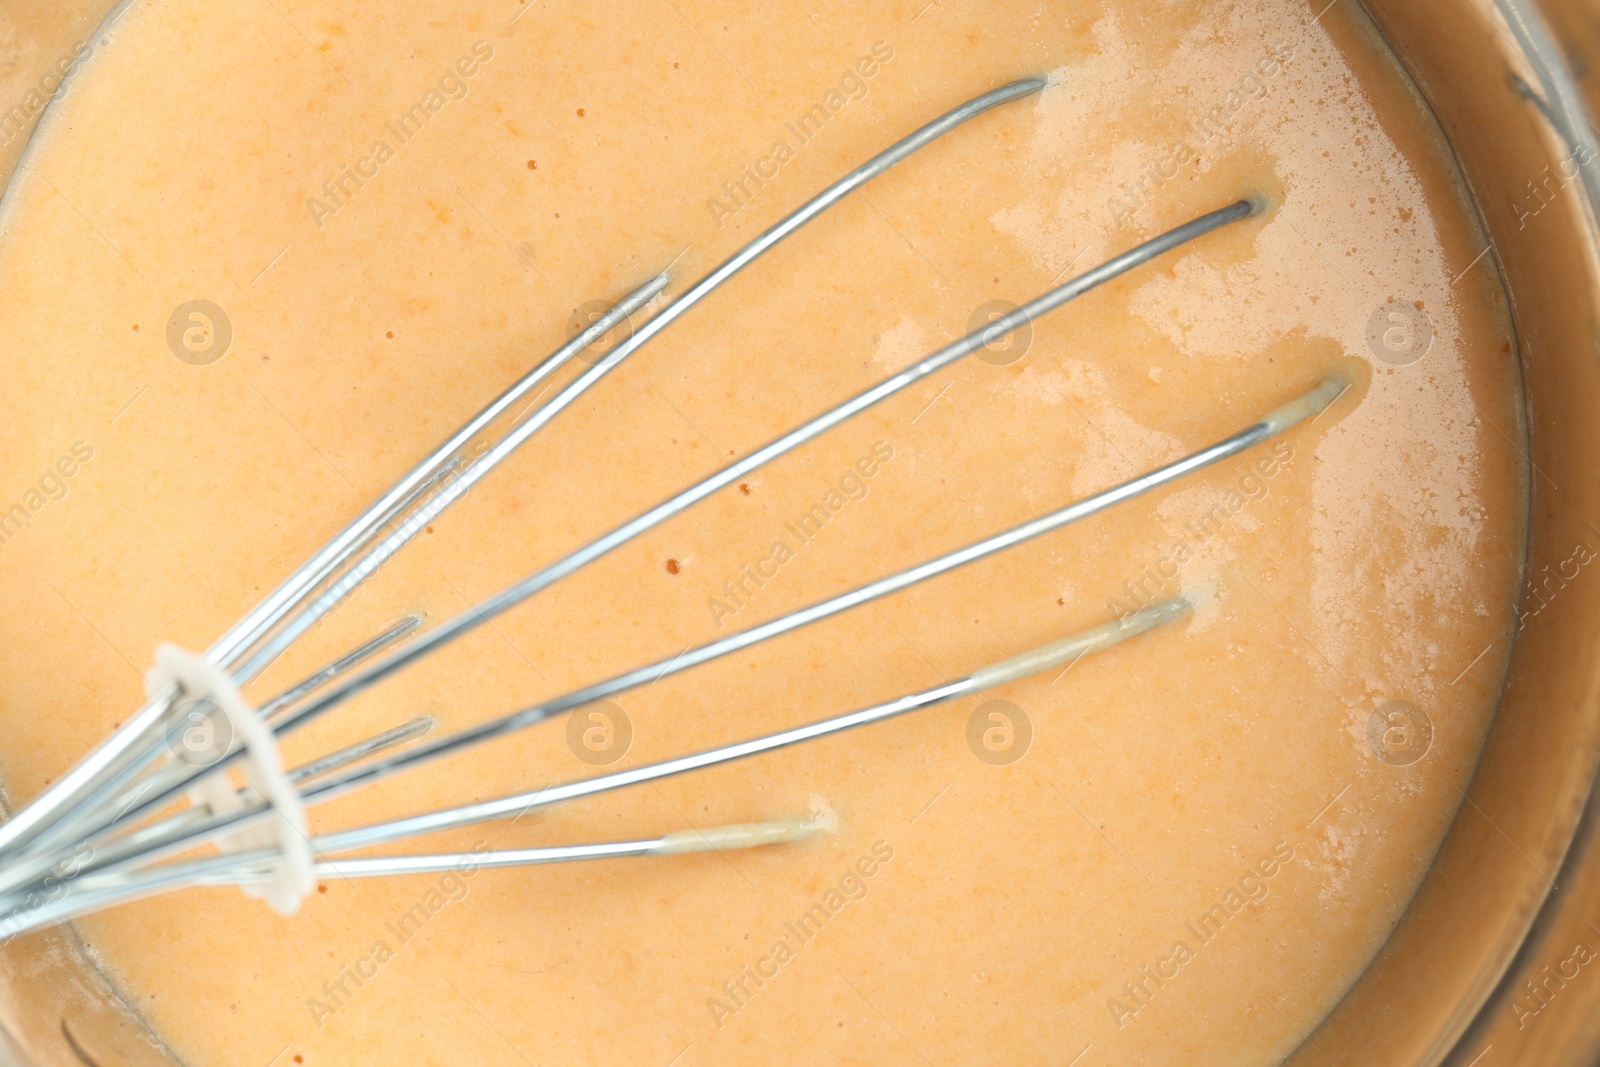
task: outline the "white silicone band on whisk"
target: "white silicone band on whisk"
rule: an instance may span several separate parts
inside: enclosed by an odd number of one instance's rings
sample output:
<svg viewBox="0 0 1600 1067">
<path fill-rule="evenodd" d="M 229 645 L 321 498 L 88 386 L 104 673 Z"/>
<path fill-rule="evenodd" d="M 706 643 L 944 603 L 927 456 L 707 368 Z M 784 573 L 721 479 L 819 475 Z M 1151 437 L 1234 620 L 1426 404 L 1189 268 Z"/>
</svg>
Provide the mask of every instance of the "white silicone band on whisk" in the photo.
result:
<svg viewBox="0 0 1600 1067">
<path fill-rule="evenodd" d="M 146 676 L 147 690 L 152 697 L 174 684 L 182 688 L 186 698 L 207 699 L 222 711 L 245 750 L 247 780 L 274 808 L 273 822 L 233 833 L 217 841 L 224 852 L 252 850 L 276 846 L 281 854 L 270 882 L 240 885 L 247 894 L 264 900 L 280 914 L 293 915 L 314 884 L 313 858 L 303 800 L 284 771 L 276 739 L 254 707 L 244 700 L 229 674 L 205 658 L 169 643 L 157 646 L 154 665 Z M 218 772 L 201 779 L 189 792 L 190 802 L 221 814 L 245 806 L 225 772 Z"/>
</svg>

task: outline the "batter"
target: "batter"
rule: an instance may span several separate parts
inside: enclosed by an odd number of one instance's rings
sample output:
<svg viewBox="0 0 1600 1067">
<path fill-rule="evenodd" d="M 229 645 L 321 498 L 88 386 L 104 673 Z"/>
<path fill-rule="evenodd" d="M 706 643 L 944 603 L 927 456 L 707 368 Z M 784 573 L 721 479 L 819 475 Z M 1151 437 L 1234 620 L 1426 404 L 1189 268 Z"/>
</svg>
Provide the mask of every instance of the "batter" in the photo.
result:
<svg viewBox="0 0 1600 1067">
<path fill-rule="evenodd" d="M 320 831 L 620 769 L 893 698 L 1172 595 L 1195 602 L 1193 616 L 1057 673 L 814 745 L 410 844 L 430 851 L 635 838 L 698 826 L 815 813 L 833 832 L 768 850 L 321 884 L 292 919 L 230 889 L 189 890 L 88 917 L 79 927 L 98 960 L 176 1058 L 192 1064 L 873 1063 L 1273 1064 L 1297 1047 L 1370 960 L 1410 899 L 1459 804 L 1500 688 L 1515 620 L 1525 501 L 1518 380 L 1502 295 L 1437 127 L 1349 4 L 1318 13 L 1299 0 L 713 4 L 138 0 L 94 46 L 39 131 L 0 215 L 0 398 L 0 574 L 10 606 L 0 647 L 0 778 L 13 805 L 33 796 L 135 708 L 157 642 L 203 648 L 419 457 L 606 303 L 669 268 L 668 299 L 853 165 L 960 101 L 1020 77 L 1050 74 L 1044 93 L 986 114 L 852 196 L 688 314 L 561 416 L 248 690 L 260 699 L 412 610 L 442 620 L 1017 303 L 1171 226 L 1250 195 L 1272 206 L 1127 276 L 837 429 L 284 741 L 289 765 L 424 713 L 450 731 L 782 614 L 1061 506 L 1228 435 L 1340 367 L 1355 369 L 1352 391 L 1315 422 L 1167 490 L 882 602 L 621 697 L 570 733 L 560 721 L 419 769 L 312 811 Z"/>
</svg>

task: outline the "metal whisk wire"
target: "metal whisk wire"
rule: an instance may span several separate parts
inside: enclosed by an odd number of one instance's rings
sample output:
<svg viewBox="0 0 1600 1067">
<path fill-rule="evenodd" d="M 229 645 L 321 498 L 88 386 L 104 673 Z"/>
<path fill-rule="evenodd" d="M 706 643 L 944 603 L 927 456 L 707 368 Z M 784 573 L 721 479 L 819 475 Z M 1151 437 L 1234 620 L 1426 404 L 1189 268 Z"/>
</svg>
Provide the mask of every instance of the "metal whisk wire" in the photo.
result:
<svg viewBox="0 0 1600 1067">
<path fill-rule="evenodd" d="M 275 848 L 246 848 L 186 857 L 201 845 L 229 840 L 274 818 L 274 805 L 246 786 L 231 811 L 192 806 L 156 819 L 199 781 L 224 773 L 248 754 L 237 742 L 197 766 L 173 758 L 186 696 L 174 685 L 151 700 L 101 746 L 0 830 L 0 938 L 177 887 L 268 882 L 281 855 Z M 863 184 L 978 114 L 1043 90 L 1043 79 L 1027 79 L 990 91 L 952 110 L 858 167 L 771 228 L 658 312 L 629 338 L 534 408 L 555 371 L 666 289 L 665 273 L 634 291 L 495 400 L 408 473 L 211 647 L 207 658 L 242 684 L 260 673 L 430 522 L 617 365 L 757 257 Z M 1172 600 L 983 668 L 942 686 L 770 735 L 628 770 L 313 837 L 317 876 L 355 877 L 440 870 L 465 863 L 506 866 L 761 845 L 800 838 L 815 827 L 791 820 L 680 833 L 645 840 L 474 853 L 332 858 L 417 835 L 515 816 L 541 807 L 756 755 L 925 708 L 1081 658 L 1183 616 L 1188 605 Z M 304 725 L 771 461 L 1100 285 L 1223 226 L 1255 214 L 1265 206 L 1248 198 L 1200 216 L 1077 276 L 826 411 L 429 631 L 410 617 L 288 688 L 256 709 L 277 735 Z M 304 804 L 318 803 L 407 768 L 472 747 L 560 714 L 764 642 L 1031 540 L 1247 450 L 1328 408 L 1348 386 L 1337 373 L 1229 438 L 1151 472 L 895 574 L 723 638 L 430 741 L 412 744 L 433 726 L 421 718 L 288 771 Z"/>
<path fill-rule="evenodd" d="M 229 667 L 267 635 L 436 479 L 463 462 L 462 450 L 560 365 L 608 332 L 659 292 L 667 282 L 663 275 L 630 295 L 495 400 L 407 474 L 297 570 L 207 651 L 217 666 Z M 1037 78 L 1015 82 L 983 94 L 955 108 L 885 149 L 767 230 L 665 308 L 543 408 L 550 413 L 520 437 L 524 440 L 597 380 L 710 293 L 786 237 L 850 193 L 955 128 L 997 106 L 1042 91 L 1046 80 Z M 73 816 L 106 804 L 109 793 L 124 786 L 137 771 L 135 745 L 161 723 L 180 695 L 175 689 L 148 702 L 117 731 L 8 822 L 0 826 L 0 857 L 44 833 L 52 820 L 61 831 Z M 509 453 L 509 449 L 477 460 L 484 473 Z M 234 674 L 241 685 L 254 675 L 240 671 Z M 70 831 L 53 835 L 56 841 L 72 836 Z"/>
</svg>

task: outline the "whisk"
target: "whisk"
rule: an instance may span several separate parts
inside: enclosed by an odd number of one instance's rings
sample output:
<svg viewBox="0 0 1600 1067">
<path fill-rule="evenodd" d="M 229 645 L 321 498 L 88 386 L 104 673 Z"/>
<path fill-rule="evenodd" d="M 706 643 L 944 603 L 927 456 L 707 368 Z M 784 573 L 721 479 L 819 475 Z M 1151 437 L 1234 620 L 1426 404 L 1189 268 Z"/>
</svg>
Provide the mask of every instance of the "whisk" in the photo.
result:
<svg viewBox="0 0 1600 1067">
<path fill-rule="evenodd" d="M 671 833 L 648 839 L 479 852 L 349 856 L 355 852 L 429 833 L 518 816 L 543 807 L 758 755 L 926 708 L 1072 662 L 1182 617 L 1190 608 L 1182 599 L 1165 601 L 897 699 L 740 742 L 612 773 L 310 837 L 304 809 L 382 778 L 775 638 L 1036 538 L 1254 447 L 1327 409 L 1349 386 L 1336 371 L 1241 431 L 1182 459 L 963 547 L 783 616 L 453 733 L 430 738 L 432 719 L 420 718 L 285 772 L 276 741 L 762 466 L 1081 295 L 1176 248 L 1265 209 L 1259 198 L 1240 199 L 1155 237 L 1052 289 L 825 412 L 430 630 L 410 616 L 257 707 L 238 693 L 441 513 L 616 366 L 763 253 L 860 187 L 932 142 L 993 108 L 1040 93 L 1047 81 L 1033 77 L 986 92 L 941 116 L 848 173 L 732 256 L 536 407 L 515 409 L 558 371 L 664 292 L 671 279 L 663 273 L 633 291 L 490 403 L 388 490 L 201 655 L 166 646 L 158 649 L 147 702 L 106 740 L 0 828 L 0 938 L 154 894 L 197 885 L 239 885 L 289 914 L 318 878 L 390 875 L 750 847 L 794 841 L 818 829 L 814 820 L 785 818 Z M 247 781 L 237 786 L 229 770 L 243 765 Z"/>
</svg>

